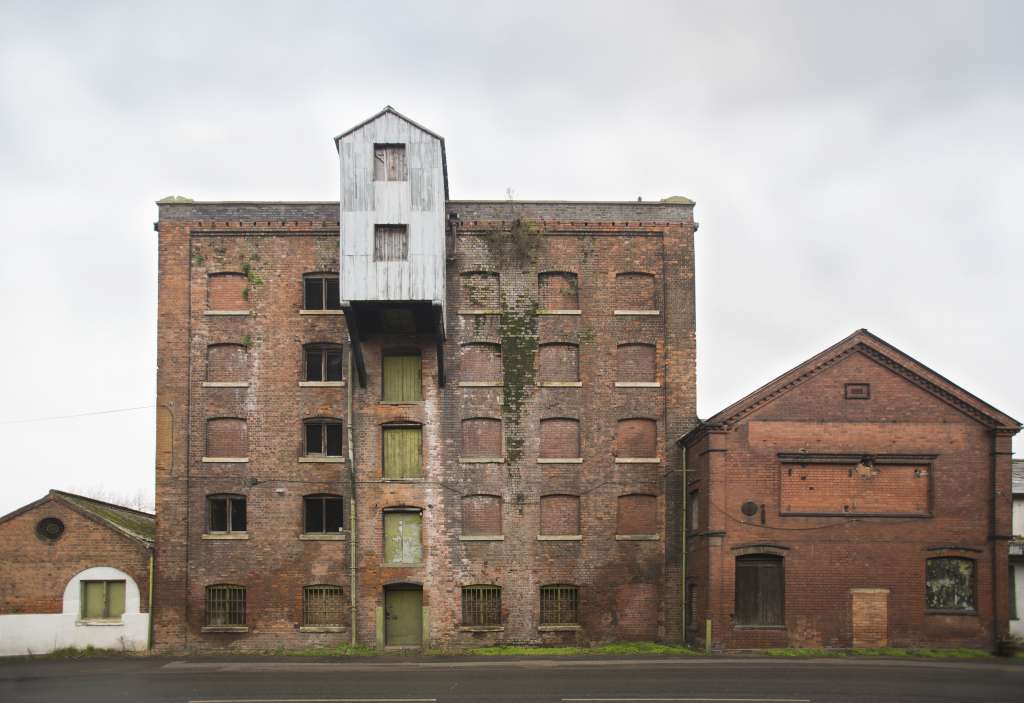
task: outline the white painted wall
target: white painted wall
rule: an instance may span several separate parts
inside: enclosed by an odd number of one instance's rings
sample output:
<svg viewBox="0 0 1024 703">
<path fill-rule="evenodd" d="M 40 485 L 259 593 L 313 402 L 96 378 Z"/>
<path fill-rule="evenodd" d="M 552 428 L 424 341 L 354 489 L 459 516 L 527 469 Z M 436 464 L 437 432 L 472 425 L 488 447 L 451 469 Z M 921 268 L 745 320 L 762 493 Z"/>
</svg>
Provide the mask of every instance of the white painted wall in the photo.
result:
<svg viewBox="0 0 1024 703">
<path fill-rule="evenodd" d="M 1015 496 L 1013 500 L 1012 517 L 1012 534 L 1015 536 L 1024 536 L 1024 497 L 1017 497 Z"/>
<path fill-rule="evenodd" d="M 1017 619 L 1010 620 L 1010 632 L 1011 636 L 1024 637 L 1024 564 L 1013 564 L 1015 572 L 1015 578 L 1017 613 Z"/>
<path fill-rule="evenodd" d="M 16 614 L 0 615 L 0 656 L 39 654 L 67 647 L 88 647 L 135 651 L 145 651 L 148 642 L 149 614 L 140 612 L 140 593 L 137 583 L 124 572 L 112 567 L 101 566 L 89 568 L 75 575 L 66 585 L 63 596 L 62 614 Z M 125 611 L 119 624 L 86 624 L 79 621 L 81 585 L 82 580 L 122 580 L 126 581 L 125 598 Z"/>
</svg>

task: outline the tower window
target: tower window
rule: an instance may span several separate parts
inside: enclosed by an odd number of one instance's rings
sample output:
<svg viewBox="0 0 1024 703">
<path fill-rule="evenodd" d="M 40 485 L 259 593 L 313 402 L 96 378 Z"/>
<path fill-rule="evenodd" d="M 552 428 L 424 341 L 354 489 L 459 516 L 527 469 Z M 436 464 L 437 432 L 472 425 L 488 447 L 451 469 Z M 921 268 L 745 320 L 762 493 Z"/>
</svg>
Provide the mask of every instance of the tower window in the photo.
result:
<svg viewBox="0 0 1024 703">
<path fill-rule="evenodd" d="M 374 181 L 407 181 L 406 150 L 404 144 L 376 144 L 374 148 Z"/>
</svg>

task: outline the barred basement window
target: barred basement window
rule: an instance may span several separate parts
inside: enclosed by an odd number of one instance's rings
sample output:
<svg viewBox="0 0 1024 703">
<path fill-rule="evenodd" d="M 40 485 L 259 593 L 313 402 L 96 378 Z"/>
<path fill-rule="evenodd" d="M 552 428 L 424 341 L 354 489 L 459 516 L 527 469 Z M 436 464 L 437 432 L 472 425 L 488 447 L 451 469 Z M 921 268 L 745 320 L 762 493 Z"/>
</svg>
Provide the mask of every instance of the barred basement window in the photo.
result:
<svg viewBox="0 0 1024 703">
<path fill-rule="evenodd" d="M 501 626 L 501 587 L 489 585 L 475 585 L 462 587 L 462 625 L 471 627 L 476 626 Z"/>
<path fill-rule="evenodd" d="M 304 497 L 304 534 L 337 533 L 343 531 L 343 500 L 340 496 L 327 494 L 317 494 Z"/>
<path fill-rule="evenodd" d="M 305 347 L 304 353 L 305 361 L 304 365 L 306 381 L 343 381 L 343 354 L 341 345 L 325 344 L 310 344 Z"/>
<path fill-rule="evenodd" d="M 374 144 L 374 181 L 403 181 L 407 180 L 406 148 L 404 144 Z"/>
<path fill-rule="evenodd" d="M 223 495 L 212 495 L 207 497 L 208 527 L 208 532 L 245 532 L 247 528 L 246 500 L 243 496 Z"/>
<path fill-rule="evenodd" d="M 541 587 L 540 592 L 541 606 L 540 625 L 578 625 L 579 596 L 578 587 L 570 585 L 552 585 Z"/>
<path fill-rule="evenodd" d="M 125 588 L 126 582 L 122 580 L 112 580 L 108 581 L 81 581 L 81 609 L 80 614 L 82 620 L 120 620 L 125 610 Z"/>
<path fill-rule="evenodd" d="M 307 626 L 338 626 L 342 624 L 342 618 L 344 610 L 341 587 L 334 585 L 316 585 L 303 587 L 303 624 Z"/>
<path fill-rule="evenodd" d="M 943 557 L 928 559 L 926 563 L 926 606 L 928 610 L 947 611 L 963 611 L 970 612 L 976 610 L 975 585 L 975 563 L 972 559 Z"/>
<path fill-rule="evenodd" d="M 374 254 L 374 261 L 404 261 L 408 259 L 408 233 L 406 225 L 375 225 Z"/>
<path fill-rule="evenodd" d="M 303 309 L 310 310 L 341 310 L 339 275 L 333 274 L 305 274 L 304 279 L 304 298 Z"/>
<path fill-rule="evenodd" d="M 219 627 L 246 626 L 246 590 L 243 586 L 229 585 L 214 585 L 206 587 L 205 624 L 209 627 Z"/>
<path fill-rule="evenodd" d="M 335 456 L 340 457 L 342 453 L 342 421 L 333 419 L 316 419 L 304 421 L 305 437 L 305 456 Z"/>
</svg>

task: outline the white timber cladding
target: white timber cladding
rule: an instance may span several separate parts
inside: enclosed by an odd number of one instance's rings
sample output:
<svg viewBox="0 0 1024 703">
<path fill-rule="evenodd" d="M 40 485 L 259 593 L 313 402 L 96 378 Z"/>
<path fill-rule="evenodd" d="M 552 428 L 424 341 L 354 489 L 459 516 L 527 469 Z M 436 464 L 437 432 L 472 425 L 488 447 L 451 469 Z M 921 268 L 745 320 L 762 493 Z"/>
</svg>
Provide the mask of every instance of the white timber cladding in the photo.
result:
<svg viewBox="0 0 1024 703">
<path fill-rule="evenodd" d="M 360 127 L 338 139 L 341 180 L 340 212 L 341 294 L 343 304 L 362 301 L 425 301 L 442 306 L 445 299 L 445 179 L 441 140 L 390 111 L 386 111 Z M 405 225 L 407 233 L 407 258 L 403 260 L 374 260 L 375 230 L 376 225 Z M 406 180 L 375 180 L 375 145 L 404 145 Z"/>
</svg>

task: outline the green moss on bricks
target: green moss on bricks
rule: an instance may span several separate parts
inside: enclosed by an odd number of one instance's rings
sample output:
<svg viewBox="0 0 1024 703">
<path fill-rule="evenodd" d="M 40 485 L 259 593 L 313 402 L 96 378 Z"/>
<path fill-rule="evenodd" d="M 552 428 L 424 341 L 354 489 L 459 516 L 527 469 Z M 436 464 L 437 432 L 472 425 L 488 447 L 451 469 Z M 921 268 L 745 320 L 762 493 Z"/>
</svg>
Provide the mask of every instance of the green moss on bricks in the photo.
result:
<svg viewBox="0 0 1024 703">
<path fill-rule="evenodd" d="M 520 477 L 518 464 L 522 457 L 524 440 L 521 428 L 521 416 L 527 399 L 533 391 L 535 374 L 534 361 L 537 348 L 537 301 L 525 295 L 509 301 L 502 292 L 500 296 L 500 313 L 499 324 L 504 375 L 502 412 L 505 437 L 506 462 L 511 479 Z"/>
</svg>

